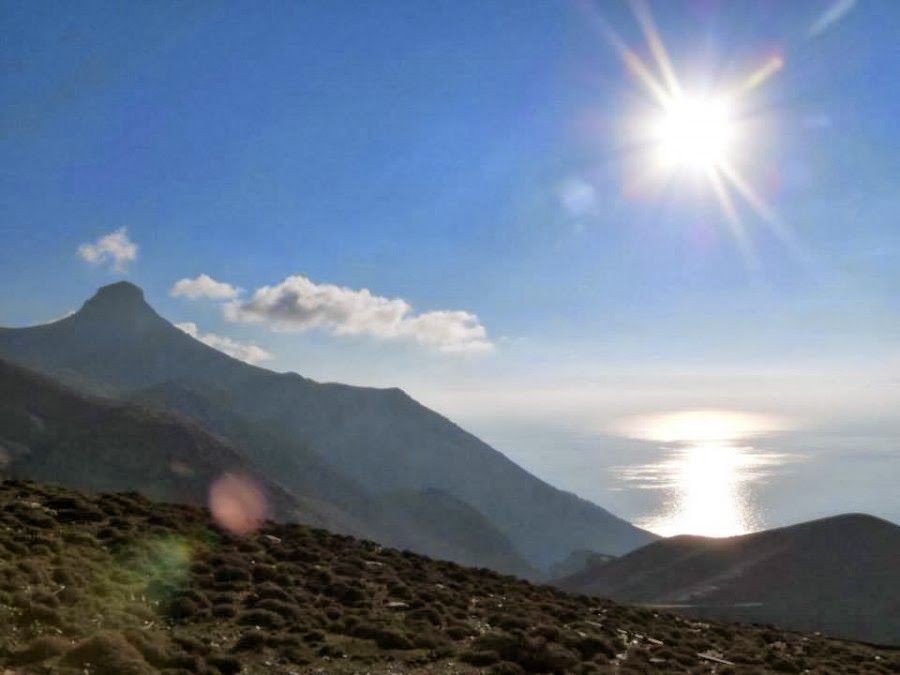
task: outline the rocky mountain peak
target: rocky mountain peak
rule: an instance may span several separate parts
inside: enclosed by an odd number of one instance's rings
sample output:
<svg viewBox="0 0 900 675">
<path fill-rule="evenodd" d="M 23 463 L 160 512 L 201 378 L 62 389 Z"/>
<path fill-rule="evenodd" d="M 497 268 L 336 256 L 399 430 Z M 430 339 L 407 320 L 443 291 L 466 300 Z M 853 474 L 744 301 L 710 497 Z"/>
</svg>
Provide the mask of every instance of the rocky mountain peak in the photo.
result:
<svg viewBox="0 0 900 675">
<path fill-rule="evenodd" d="M 101 287 L 89 300 L 84 303 L 78 314 L 87 314 L 93 316 L 107 316 L 111 317 L 144 313 L 156 314 L 145 300 L 143 290 L 134 284 L 126 281 L 121 281 Z"/>
</svg>

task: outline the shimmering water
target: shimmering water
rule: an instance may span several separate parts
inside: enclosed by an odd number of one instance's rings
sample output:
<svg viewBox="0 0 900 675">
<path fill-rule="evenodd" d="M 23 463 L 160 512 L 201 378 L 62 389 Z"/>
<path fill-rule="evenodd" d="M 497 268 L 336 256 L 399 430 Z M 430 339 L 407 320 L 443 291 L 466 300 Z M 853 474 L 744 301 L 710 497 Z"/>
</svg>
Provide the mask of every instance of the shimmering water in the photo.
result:
<svg viewBox="0 0 900 675">
<path fill-rule="evenodd" d="M 650 514 L 636 519 L 636 524 L 662 535 L 691 534 L 720 537 L 742 534 L 762 528 L 762 521 L 750 490 L 751 485 L 765 476 L 767 470 L 789 460 L 786 455 L 763 452 L 753 446 L 751 440 L 787 427 L 784 421 L 771 417 L 726 410 L 690 410 L 626 419 L 618 425 L 623 435 L 659 442 L 659 458 L 651 463 L 621 466 L 616 469 L 617 477 L 630 487 L 663 490 L 665 495 L 660 507 Z"/>
<path fill-rule="evenodd" d="M 619 479 L 632 488 L 661 490 L 664 495 L 658 508 L 654 511 L 635 520 L 639 526 L 662 535 L 693 534 L 708 536 L 729 536 L 746 533 L 764 527 L 757 504 L 750 489 L 754 482 L 762 478 L 766 469 L 785 461 L 783 456 L 763 453 L 748 445 L 704 442 L 660 447 L 662 460 L 649 464 L 619 467 L 617 471 Z"/>
<path fill-rule="evenodd" d="M 865 431 L 792 428 L 782 420 L 731 411 L 696 410 L 627 419 L 615 429 L 603 424 L 608 431 L 591 433 L 535 424 L 471 425 L 479 435 L 520 465 L 554 485 L 582 496 L 630 521 L 662 535 L 687 533 L 711 536 L 729 536 L 842 513 L 865 512 L 900 523 L 900 503 L 896 498 L 896 478 L 900 473 L 900 431 L 893 426 Z"/>
</svg>

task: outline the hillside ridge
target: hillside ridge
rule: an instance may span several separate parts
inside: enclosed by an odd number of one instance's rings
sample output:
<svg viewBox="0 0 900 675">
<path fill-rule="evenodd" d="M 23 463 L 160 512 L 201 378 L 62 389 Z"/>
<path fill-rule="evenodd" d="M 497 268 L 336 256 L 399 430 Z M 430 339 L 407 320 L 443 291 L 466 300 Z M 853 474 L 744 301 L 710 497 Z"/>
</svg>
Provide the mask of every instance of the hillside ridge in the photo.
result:
<svg viewBox="0 0 900 675">
<path fill-rule="evenodd" d="M 290 454 L 290 444 L 299 444 L 317 453 L 339 475 L 371 493 L 438 488 L 475 508 L 497 528 L 532 566 L 546 569 L 575 550 L 588 549 L 605 554 L 619 555 L 657 538 L 594 504 L 552 487 L 440 414 L 421 405 L 397 388 L 375 389 L 332 383 L 319 383 L 294 373 L 276 373 L 240 362 L 197 341 L 165 320 L 144 300 L 142 290 L 126 281 L 101 288 L 77 313 L 58 322 L 37 327 L 0 330 L 0 357 L 50 375 L 81 390 L 122 398 L 131 397 L 166 382 L 177 381 L 198 393 L 213 392 L 222 411 L 265 428 L 271 436 L 289 441 L 272 449 L 272 453 Z M 173 408 L 204 424 L 189 408 L 169 403 Z"/>
<path fill-rule="evenodd" d="M 674 608 L 693 616 L 775 624 L 785 628 L 823 632 L 834 636 L 900 646 L 900 579 L 896 572 L 900 554 L 900 526 L 869 514 L 847 513 L 740 536 L 717 539 L 684 535 L 654 542 L 617 559 L 587 568 L 555 583 L 563 589 L 600 595 L 627 602 Z"/>
</svg>

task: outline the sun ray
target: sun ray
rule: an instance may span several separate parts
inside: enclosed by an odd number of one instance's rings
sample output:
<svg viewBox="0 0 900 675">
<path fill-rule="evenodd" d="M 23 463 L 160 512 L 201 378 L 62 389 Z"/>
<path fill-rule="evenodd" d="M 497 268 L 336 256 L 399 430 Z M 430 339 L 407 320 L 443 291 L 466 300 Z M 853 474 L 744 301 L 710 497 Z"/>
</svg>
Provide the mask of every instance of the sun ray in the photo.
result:
<svg viewBox="0 0 900 675">
<path fill-rule="evenodd" d="M 772 225 L 777 234 L 781 237 L 783 229 L 776 215 L 764 201 L 755 192 L 735 168 L 729 162 L 721 162 L 718 168 L 720 172 L 728 181 L 741 195 L 759 217 L 763 220 Z"/>
<path fill-rule="evenodd" d="M 763 220 L 783 243 L 791 247 L 799 246 L 799 241 L 793 232 L 762 199 L 732 165 L 727 162 L 722 162 L 719 167 L 720 172 L 745 200 L 759 217 Z"/>
<path fill-rule="evenodd" d="M 631 5 L 632 11 L 642 30 L 651 52 L 654 57 L 668 89 L 670 95 L 676 97 L 681 94 L 681 88 L 669 57 L 656 26 L 649 8 L 644 0 L 632 0 Z"/>
<path fill-rule="evenodd" d="M 665 106 L 671 102 L 672 98 L 671 94 L 655 77 L 652 73 L 649 68 L 637 54 L 630 50 L 626 50 L 623 56 L 627 68 L 656 100 L 660 105 Z"/>
<path fill-rule="evenodd" d="M 813 276 L 820 279 L 822 278 L 813 258 L 808 254 L 801 240 L 789 225 L 780 218 L 758 195 L 749 184 L 734 167 L 724 162 L 720 168 L 722 175 L 743 198 L 760 218 L 787 248 L 799 263 Z"/>
<path fill-rule="evenodd" d="M 647 64 L 631 49 L 602 16 L 585 2 L 584 9 L 588 18 L 599 30 L 610 45 L 619 55 L 629 72 L 660 105 L 666 105 L 673 96 L 652 72 Z"/>
<path fill-rule="evenodd" d="M 716 168 L 710 168 L 707 173 L 709 180 L 718 200 L 723 213 L 727 220 L 739 250 L 749 269 L 757 269 L 759 265 L 745 228 L 721 175 Z"/>
<path fill-rule="evenodd" d="M 785 64 L 784 56 L 777 54 L 768 58 L 762 65 L 752 72 L 741 82 L 729 92 L 728 96 L 732 98 L 736 98 L 743 95 L 760 86 L 783 68 Z"/>
</svg>

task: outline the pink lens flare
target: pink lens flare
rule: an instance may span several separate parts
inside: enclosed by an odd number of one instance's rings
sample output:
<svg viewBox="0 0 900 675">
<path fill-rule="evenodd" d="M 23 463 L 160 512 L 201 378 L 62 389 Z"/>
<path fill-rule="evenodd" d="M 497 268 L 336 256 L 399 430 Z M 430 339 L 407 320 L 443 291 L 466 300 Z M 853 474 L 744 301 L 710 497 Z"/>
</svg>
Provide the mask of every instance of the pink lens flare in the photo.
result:
<svg viewBox="0 0 900 675">
<path fill-rule="evenodd" d="M 209 505 L 214 520 L 224 529 L 235 534 L 247 534 L 259 528 L 267 516 L 267 506 L 265 497 L 262 491 L 252 479 L 233 474 L 226 473 L 214 481 L 210 488 Z"/>
</svg>

